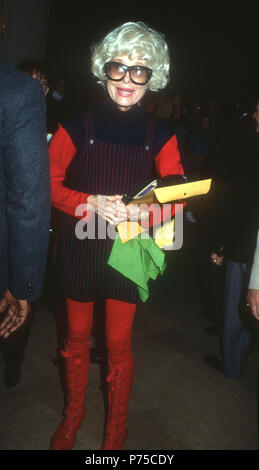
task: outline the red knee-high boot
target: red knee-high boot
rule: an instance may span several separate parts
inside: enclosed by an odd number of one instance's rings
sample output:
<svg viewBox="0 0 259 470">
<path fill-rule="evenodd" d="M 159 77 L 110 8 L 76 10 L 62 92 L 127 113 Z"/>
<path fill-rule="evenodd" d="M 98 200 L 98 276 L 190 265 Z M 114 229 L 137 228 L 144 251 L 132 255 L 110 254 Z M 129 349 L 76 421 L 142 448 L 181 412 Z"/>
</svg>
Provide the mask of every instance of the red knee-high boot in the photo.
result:
<svg viewBox="0 0 259 470">
<path fill-rule="evenodd" d="M 68 450 L 73 447 L 77 433 L 81 426 L 85 413 L 85 394 L 88 381 L 89 363 L 89 354 L 90 348 L 89 341 L 79 344 L 67 340 L 67 343 L 65 351 L 61 351 L 61 355 L 65 358 L 65 374 L 67 393 L 65 409 L 65 416 L 52 438 L 50 448 L 53 450 Z"/>
<path fill-rule="evenodd" d="M 134 373 L 134 365 L 135 361 L 132 357 L 119 363 L 113 364 L 109 358 L 109 374 L 107 378 L 108 386 L 108 403 L 109 405 L 104 442 L 101 450 L 122 450 L 127 436 L 127 430 L 126 425 L 127 417 L 127 413 Z"/>
</svg>

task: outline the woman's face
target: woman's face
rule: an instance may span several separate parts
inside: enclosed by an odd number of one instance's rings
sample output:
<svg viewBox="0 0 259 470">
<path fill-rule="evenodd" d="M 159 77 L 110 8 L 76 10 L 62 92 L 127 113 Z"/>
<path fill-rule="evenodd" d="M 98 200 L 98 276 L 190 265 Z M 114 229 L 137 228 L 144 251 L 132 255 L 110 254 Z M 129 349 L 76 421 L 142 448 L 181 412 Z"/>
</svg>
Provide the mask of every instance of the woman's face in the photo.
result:
<svg viewBox="0 0 259 470">
<path fill-rule="evenodd" d="M 135 104 L 139 103 L 145 94 L 149 84 L 143 85 L 139 85 L 132 82 L 129 75 L 129 72 L 127 72 L 124 78 L 120 81 L 107 80 L 107 90 L 111 98 L 121 111 L 126 111 L 132 108 Z M 134 60 L 130 60 L 127 56 L 117 56 L 112 59 L 113 62 L 118 62 L 124 65 L 128 66 L 141 65 L 146 66 L 146 61 L 138 59 Z"/>
</svg>

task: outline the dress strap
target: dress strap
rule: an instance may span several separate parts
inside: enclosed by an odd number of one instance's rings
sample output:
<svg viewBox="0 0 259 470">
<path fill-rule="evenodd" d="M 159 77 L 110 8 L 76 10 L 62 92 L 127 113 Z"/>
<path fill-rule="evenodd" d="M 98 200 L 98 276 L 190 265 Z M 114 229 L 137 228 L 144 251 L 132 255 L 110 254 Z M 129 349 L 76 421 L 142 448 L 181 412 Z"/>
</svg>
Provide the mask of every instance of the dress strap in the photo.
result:
<svg viewBox="0 0 259 470">
<path fill-rule="evenodd" d="M 155 134 L 156 128 L 156 123 L 155 119 L 151 116 L 150 116 L 147 123 L 147 126 L 145 138 L 145 147 L 148 151 L 149 148 L 153 147 L 152 146 Z M 148 147 L 148 149 L 146 148 Z"/>
<path fill-rule="evenodd" d="M 83 114 L 84 118 L 85 130 L 86 142 L 91 144 L 93 143 L 95 139 L 94 130 L 94 126 L 92 113 L 89 110 L 86 114 L 85 111 Z"/>
</svg>

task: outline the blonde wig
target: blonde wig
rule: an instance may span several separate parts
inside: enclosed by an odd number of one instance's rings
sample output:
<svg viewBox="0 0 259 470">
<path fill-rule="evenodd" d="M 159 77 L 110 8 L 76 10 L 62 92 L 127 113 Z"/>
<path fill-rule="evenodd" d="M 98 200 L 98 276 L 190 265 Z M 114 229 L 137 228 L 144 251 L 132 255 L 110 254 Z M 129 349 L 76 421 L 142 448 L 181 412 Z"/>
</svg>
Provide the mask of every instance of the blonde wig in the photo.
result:
<svg viewBox="0 0 259 470">
<path fill-rule="evenodd" d="M 148 84 L 148 88 L 153 91 L 157 91 L 166 87 L 169 79 L 170 58 L 169 57 L 168 47 L 162 34 L 152 29 L 142 22 L 127 22 L 112 31 L 100 42 L 93 47 L 92 54 L 92 63 L 91 70 L 94 75 L 99 79 L 99 83 L 104 84 L 107 80 L 105 73 L 103 68 L 106 62 L 112 61 L 115 57 L 128 56 L 130 60 L 138 59 L 146 61 L 145 65 L 153 70 L 152 76 Z"/>
</svg>

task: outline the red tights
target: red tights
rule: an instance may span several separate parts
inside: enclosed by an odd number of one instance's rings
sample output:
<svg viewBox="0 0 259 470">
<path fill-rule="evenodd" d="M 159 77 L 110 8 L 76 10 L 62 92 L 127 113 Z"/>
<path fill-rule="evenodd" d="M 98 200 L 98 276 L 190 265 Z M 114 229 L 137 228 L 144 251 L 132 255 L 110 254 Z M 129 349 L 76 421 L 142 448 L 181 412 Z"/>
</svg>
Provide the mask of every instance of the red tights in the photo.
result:
<svg viewBox="0 0 259 470">
<path fill-rule="evenodd" d="M 112 299 L 105 299 L 106 315 L 106 320 L 105 324 L 106 330 L 106 343 L 109 356 L 113 364 L 121 361 L 126 360 L 132 357 L 131 339 L 132 335 L 132 327 L 137 305 Z M 66 300 L 68 320 L 68 340 L 72 343 L 79 344 L 88 340 L 92 331 L 94 302 L 80 302 L 67 298 Z"/>
</svg>

